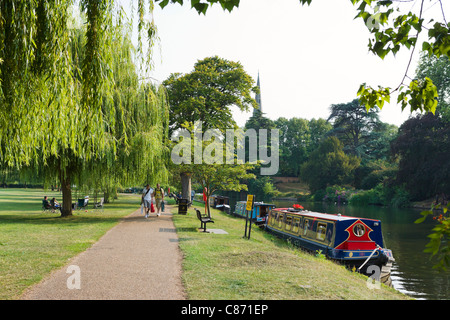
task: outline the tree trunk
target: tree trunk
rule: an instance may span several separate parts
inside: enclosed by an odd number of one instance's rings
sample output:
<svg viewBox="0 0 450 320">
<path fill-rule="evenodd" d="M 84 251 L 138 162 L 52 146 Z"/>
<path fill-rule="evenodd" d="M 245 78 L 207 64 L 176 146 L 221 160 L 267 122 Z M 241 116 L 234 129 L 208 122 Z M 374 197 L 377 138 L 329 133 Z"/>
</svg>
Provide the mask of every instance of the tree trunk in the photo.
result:
<svg viewBox="0 0 450 320">
<path fill-rule="evenodd" d="M 205 208 L 207 208 L 207 213 L 209 218 L 211 218 L 210 201 L 210 196 L 211 196 L 209 191 L 207 191 L 206 196 Z"/>
<path fill-rule="evenodd" d="M 71 181 L 70 176 L 65 176 L 62 173 L 60 181 L 62 191 L 62 195 L 63 201 L 61 211 L 61 217 L 65 217 L 73 215 L 72 214 L 72 202 L 71 185 Z"/>
<path fill-rule="evenodd" d="M 109 190 L 105 189 L 104 194 L 104 203 L 109 203 L 109 201 L 110 195 Z"/>
<path fill-rule="evenodd" d="M 191 197 L 191 174 L 187 172 L 184 172 L 180 174 L 181 178 L 182 194 L 182 198 L 184 199 L 188 199 L 190 203 Z"/>
</svg>

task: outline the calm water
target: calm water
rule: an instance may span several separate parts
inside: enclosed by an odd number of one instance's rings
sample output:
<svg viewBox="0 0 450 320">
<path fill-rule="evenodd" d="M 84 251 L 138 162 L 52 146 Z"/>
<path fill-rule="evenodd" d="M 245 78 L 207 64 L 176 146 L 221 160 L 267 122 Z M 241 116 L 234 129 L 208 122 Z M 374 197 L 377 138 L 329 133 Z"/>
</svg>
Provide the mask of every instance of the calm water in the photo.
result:
<svg viewBox="0 0 450 320">
<path fill-rule="evenodd" d="M 343 215 L 363 217 L 377 219 L 381 220 L 384 240 L 386 247 L 392 250 L 395 260 L 392 271 L 392 278 L 394 288 L 417 299 L 430 299 L 434 300 L 441 299 L 450 299 L 450 272 L 442 273 L 432 269 L 433 261 L 430 261 L 430 254 L 422 252 L 428 242 L 427 234 L 429 235 L 434 225 L 433 220 L 429 218 L 423 224 L 414 224 L 414 221 L 420 217 L 420 210 L 412 209 L 406 209 L 388 208 L 372 206 L 366 207 L 329 205 L 321 203 L 301 203 L 307 210 L 334 214 L 339 213 Z M 278 207 L 290 207 L 296 202 L 282 201 L 272 201 Z M 230 205 L 233 211 L 236 201 L 230 194 Z"/>
</svg>

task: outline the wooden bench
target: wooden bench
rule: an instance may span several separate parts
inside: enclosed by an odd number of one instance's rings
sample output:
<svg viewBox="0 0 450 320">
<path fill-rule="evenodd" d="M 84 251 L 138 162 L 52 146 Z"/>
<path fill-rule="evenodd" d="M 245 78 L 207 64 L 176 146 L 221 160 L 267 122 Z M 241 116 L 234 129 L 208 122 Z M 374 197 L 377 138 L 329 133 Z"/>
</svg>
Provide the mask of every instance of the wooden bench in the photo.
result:
<svg viewBox="0 0 450 320">
<path fill-rule="evenodd" d="M 203 232 L 206 232 L 206 224 L 212 222 L 210 223 L 214 223 L 214 222 L 211 218 L 206 216 L 202 216 L 201 212 L 197 209 L 195 209 L 197 214 L 197 218 L 201 221 L 201 228 L 205 229 L 204 230 Z"/>
</svg>

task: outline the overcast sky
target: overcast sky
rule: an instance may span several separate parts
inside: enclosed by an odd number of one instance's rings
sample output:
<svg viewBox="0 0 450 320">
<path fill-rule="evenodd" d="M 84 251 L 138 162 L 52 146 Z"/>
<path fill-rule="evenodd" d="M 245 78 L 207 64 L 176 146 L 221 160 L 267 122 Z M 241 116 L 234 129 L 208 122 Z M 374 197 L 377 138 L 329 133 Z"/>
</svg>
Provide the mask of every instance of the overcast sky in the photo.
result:
<svg viewBox="0 0 450 320">
<path fill-rule="evenodd" d="M 349 0 L 314 0 L 311 6 L 301 6 L 298 0 L 241 0 L 240 7 L 229 13 L 223 11 L 219 5 L 215 5 L 208 10 L 206 16 L 200 15 L 188 5 L 169 5 L 162 10 L 156 5 L 154 16 L 161 42 L 155 57 L 155 67 L 150 76 L 162 82 L 173 72 L 189 73 L 197 61 L 215 55 L 230 60 L 241 62 L 246 72 L 256 80 L 259 71 L 261 83 L 262 109 L 266 116 L 274 120 L 280 117 L 298 117 L 308 119 L 327 118 L 332 104 L 345 103 L 353 100 L 360 85 L 364 83 L 376 87 L 380 85 L 394 88 L 399 85 L 407 66 L 411 51 L 404 49 L 394 58 L 391 54 L 383 60 L 368 52 L 369 32 L 361 19 L 353 20 L 357 12 Z M 401 107 L 395 104 L 385 106 L 380 114 L 382 121 L 400 126 L 408 117 L 410 111 L 401 112 Z M 442 20 L 439 4 L 435 1 L 426 1 L 425 12 L 429 17 L 439 13 L 435 20 Z M 240 113 L 237 108 L 233 118 L 242 126 L 252 113 Z M 410 73 L 413 77 L 420 50 L 416 50 Z M 403 9 L 416 11 L 419 4 L 408 3 L 403 5 Z"/>
</svg>

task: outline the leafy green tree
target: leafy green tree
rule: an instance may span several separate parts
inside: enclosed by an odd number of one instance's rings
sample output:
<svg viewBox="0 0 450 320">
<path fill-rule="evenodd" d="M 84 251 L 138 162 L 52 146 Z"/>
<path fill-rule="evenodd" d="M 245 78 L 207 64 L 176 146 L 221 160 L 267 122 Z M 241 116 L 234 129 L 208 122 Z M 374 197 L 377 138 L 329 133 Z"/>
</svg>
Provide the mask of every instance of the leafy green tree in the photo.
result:
<svg viewBox="0 0 450 320">
<path fill-rule="evenodd" d="M 260 129 L 264 129 L 269 130 L 275 128 L 275 125 L 273 121 L 265 116 L 263 116 L 265 115 L 259 111 L 261 110 L 257 110 L 247 121 L 245 124 L 244 128 L 245 130 L 252 129 L 256 130 L 257 133 Z"/>
<path fill-rule="evenodd" d="M 359 165 L 359 159 L 352 155 L 346 155 L 343 150 L 344 146 L 336 137 L 329 137 L 321 143 L 317 149 L 313 152 L 311 154 L 308 161 L 302 165 L 301 170 L 300 178 L 307 183 L 312 193 L 325 189 L 329 185 L 338 185 L 351 182 L 353 178 L 353 172 Z"/>
<path fill-rule="evenodd" d="M 333 129 L 328 132 L 328 135 L 336 135 L 343 143 L 345 152 L 356 156 L 361 159 L 361 164 L 355 171 L 355 176 L 354 187 L 371 188 L 376 185 L 374 179 L 370 184 L 366 178 L 370 175 L 372 178 L 378 176 L 378 180 L 383 178 L 383 175 L 378 175 L 373 171 L 377 171 L 373 165 L 375 160 L 386 160 L 390 154 L 390 143 L 396 137 L 398 129 L 395 125 L 390 125 L 380 121 L 377 108 L 367 111 L 365 107 L 361 105 L 357 99 L 349 103 L 332 105 L 329 118 L 333 123 Z"/>
<path fill-rule="evenodd" d="M 450 201 L 446 205 L 441 203 L 433 205 L 432 209 L 421 212 L 422 217 L 416 220 L 415 223 L 421 223 L 429 216 L 434 215 L 433 219 L 438 221 L 433 229 L 433 233 L 428 236 L 430 240 L 427 244 L 424 252 L 430 253 L 432 257 L 436 257 L 438 261 L 433 267 L 434 268 L 443 271 L 447 271 L 450 264 L 450 246 L 447 244 L 450 237 L 450 216 L 449 218 Z M 435 210 L 442 210 L 441 214 L 435 216 Z"/>
<path fill-rule="evenodd" d="M 320 118 L 318 119 L 310 119 L 309 124 L 310 142 L 307 149 L 308 154 L 309 154 L 317 148 L 322 141 L 326 138 L 326 134 L 332 129 L 332 125 L 327 121 L 324 119 Z"/>
<path fill-rule="evenodd" d="M 308 148 L 311 142 L 311 137 L 309 125 L 309 121 L 305 119 L 295 118 L 288 119 L 284 118 L 280 118 L 275 121 L 275 125 L 280 131 L 280 164 L 281 170 L 280 174 L 286 176 L 298 176 L 300 172 L 300 166 L 308 159 Z"/>
<path fill-rule="evenodd" d="M 218 129 L 210 140 L 196 139 L 195 135 L 202 133 L 201 131 L 192 129 L 192 132 L 185 129 L 180 131 L 177 144 L 172 147 L 172 160 L 176 162 L 173 171 L 176 174 L 185 175 L 189 181 L 189 186 L 191 177 L 202 189 L 206 188 L 207 206 L 208 213 L 210 216 L 209 197 L 219 190 L 224 191 L 236 191 L 247 190 L 247 185 L 245 182 L 256 177 L 251 171 L 255 165 L 247 163 L 236 163 L 237 154 L 230 149 L 237 150 L 237 145 L 236 140 L 230 141 L 226 141 Z M 196 158 L 200 152 L 202 160 L 199 164 Z M 227 159 L 230 154 L 234 162 L 230 163 Z M 182 178 L 182 188 L 186 188 L 183 184 Z"/>
<path fill-rule="evenodd" d="M 433 131 L 437 130 L 438 134 L 442 134 L 442 129 L 449 126 L 450 120 L 450 61 L 447 55 L 439 57 L 422 54 L 416 73 L 418 79 L 430 78 L 436 86 L 438 94 L 437 115 L 444 126 L 430 129 Z M 448 245 L 448 241 L 450 234 L 450 221 L 449 216 L 450 202 L 445 205 L 446 198 L 448 198 L 448 194 L 443 193 L 438 199 L 433 204 L 431 209 L 421 212 L 423 217 L 417 220 L 416 223 L 422 223 L 428 215 L 434 215 L 433 219 L 436 221 L 436 225 L 429 236 L 430 240 L 424 251 L 430 253 L 432 257 L 437 257 L 437 263 L 432 267 L 444 271 L 450 266 L 450 248 Z M 444 160 L 444 163 L 436 163 L 438 170 L 443 170 L 447 163 L 448 155 L 442 158 L 442 152 L 448 151 L 448 146 L 449 142 L 447 133 L 447 140 L 441 136 L 437 137 L 439 141 L 433 141 L 432 144 L 438 143 L 439 147 L 432 153 L 427 155 L 427 165 L 431 165 L 431 162 Z M 448 175 L 447 180 L 443 182 L 447 187 L 443 187 L 448 191 Z M 435 215 L 434 212 L 443 212 L 439 215 Z M 432 175 L 439 174 L 435 170 Z"/>
<path fill-rule="evenodd" d="M 404 184 L 414 200 L 418 201 L 433 197 L 437 194 L 446 193 L 450 190 L 450 127 L 436 114 L 429 113 L 425 115 L 418 115 L 408 120 L 400 127 L 398 137 L 391 145 L 393 154 L 399 157 L 399 170 L 397 176 L 397 184 Z"/>
<path fill-rule="evenodd" d="M 226 60 L 215 56 L 198 61 L 194 66 L 194 70 L 187 74 L 173 74 L 163 83 L 167 90 L 169 98 L 170 108 L 170 134 L 179 129 L 185 127 L 193 126 L 196 121 L 200 121 L 204 130 L 212 128 L 221 130 L 234 129 L 236 124 L 232 117 L 232 107 L 236 106 L 242 111 L 248 111 L 251 106 L 257 108 L 257 103 L 251 96 L 251 92 L 256 92 L 257 88 L 254 85 L 254 81 L 245 71 L 240 63 Z"/>
<path fill-rule="evenodd" d="M 438 58 L 435 56 L 430 56 L 424 52 L 421 56 L 416 72 L 416 75 L 418 79 L 430 78 L 437 87 L 438 97 L 438 103 L 436 109 L 446 122 L 450 122 L 450 60 L 448 56 L 442 56 Z"/>
<path fill-rule="evenodd" d="M 167 90 L 170 107 L 170 135 L 183 127 L 194 133 L 195 124 L 200 123 L 202 134 L 209 129 L 217 129 L 224 133 L 226 129 L 234 129 L 238 126 L 232 117 L 232 107 L 236 106 L 243 111 L 248 111 L 250 107 L 257 107 L 257 103 L 251 96 L 251 92 L 257 92 L 258 88 L 254 86 L 254 81 L 245 71 L 240 63 L 226 60 L 216 56 L 203 59 L 196 63 L 192 72 L 184 75 L 178 74 L 173 74 L 163 83 Z M 182 181 L 182 193 L 184 198 L 190 198 L 190 181 L 191 177 L 190 166 L 185 166 L 180 173 Z"/>
<path fill-rule="evenodd" d="M 367 152 L 369 149 L 369 145 L 373 140 L 372 134 L 377 127 L 381 125 L 381 121 L 379 119 L 379 109 L 372 109 L 367 111 L 365 106 L 361 105 L 357 99 L 356 99 L 351 102 L 331 105 L 331 113 L 327 121 L 333 122 L 333 129 L 328 134 L 336 135 L 340 141 L 344 143 L 344 151 L 357 157 L 362 158 L 369 156 Z"/>
<path fill-rule="evenodd" d="M 234 191 L 238 192 L 242 190 L 248 190 L 247 184 L 243 182 L 255 178 L 254 174 L 247 172 L 253 168 L 253 166 L 248 164 L 231 165 L 221 164 L 204 164 L 200 165 L 193 165 L 191 169 L 192 174 L 195 181 L 202 186 L 202 190 L 206 189 L 206 202 L 208 214 L 211 217 L 209 201 L 210 197 L 218 190 L 225 191 Z"/>
</svg>

